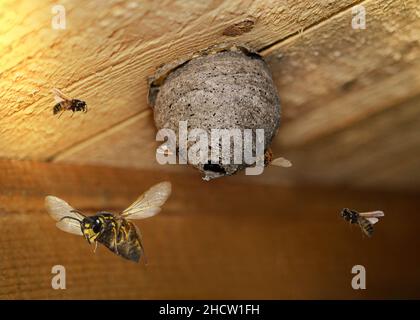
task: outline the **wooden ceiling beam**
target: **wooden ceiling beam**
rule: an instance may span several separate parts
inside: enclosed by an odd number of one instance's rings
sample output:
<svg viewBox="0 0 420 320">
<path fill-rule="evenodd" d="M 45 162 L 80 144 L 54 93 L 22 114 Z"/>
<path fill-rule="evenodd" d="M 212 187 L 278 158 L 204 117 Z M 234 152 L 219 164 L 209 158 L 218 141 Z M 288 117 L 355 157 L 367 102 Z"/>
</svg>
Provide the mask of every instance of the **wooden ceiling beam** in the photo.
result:
<svg viewBox="0 0 420 320">
<path fill-rule="evenodd" d="M 188 178 L 185 174 L 169 174 L 151 171 L 102 167 L 14 161 L 0 161 L 0 255 L 0 298 L 7 299 L 207 299 L 292 299 L 419 298 L 420 277 L 418 272 L 419 256 L 412 253 L 418 250 L 419 216 L 416 210 L 419 205 L 418 194 L 387 192 L 368 192 L 331 188 L 289 188 L 273 186 L 247 185 L 227 179 L 208 182 Z M 101 210 L 119 212 L 151 185 L 162 180 L 171 180 L 173 187 L 173 193 L 158 216 L 136 222 L 142 232 L 148 259 L 147 266 L 126 261 L 99 245 L 96 254 L 83 238 L 68 234 L 56 228 L 53 220 L 48 216 L 43 204 L 45 195 L 52 194 L 61 197 L 78 209 L 88 214 Z M 374 239 L 364 238 L 357 226 L 351 227 L 338 215 L 343 206 L 363 210 L 383 209 L 386 215 L 375 227 Z M 351 268 L 361 263 L 367 270 L 367 290 L 353 290 L 351 286 Z M 53 265 L 63 265 L 66 271 L 66 290 L 54 290 L 51 286 Z"/>
<path fill-rule="evenodd" d="M 55 3 L 47 0 L 39 1 L 22 0 L 18 1 L 1 1 L 0 10 L 4 13 L 0 19 L 1 51 L 0 72 L 2 76 L 0 82 L 0 141 L 0 158 L 46 160 L 115 126 L 148 109 L 146 102 L 147 83 L 146 78 L 152 74 L 158 66 L 220 42 L 243 42 L 257 49 L 265 47 L 331 16 L 357 2 L 353 0 L 309 1 L 296 2 L 271 0 L 263 1 L 240 0 L 228 1 L 144 1 L 138 2 L 102 1 L 73 1 L 65 4 L 67 26 L 66 30 L 52 30 L 51 25 L 51 8 Z M 53 97 L 49 90 L 55 86 L 72 97 L 85 100 L 90 108 L 88 114 L 76 114 L 72 119 L 68 113 L 59 119 L 52 115 Z M 225 32 L 244 21 L 253 21 L 252 27 L 234 32 Z"/>
</svg>

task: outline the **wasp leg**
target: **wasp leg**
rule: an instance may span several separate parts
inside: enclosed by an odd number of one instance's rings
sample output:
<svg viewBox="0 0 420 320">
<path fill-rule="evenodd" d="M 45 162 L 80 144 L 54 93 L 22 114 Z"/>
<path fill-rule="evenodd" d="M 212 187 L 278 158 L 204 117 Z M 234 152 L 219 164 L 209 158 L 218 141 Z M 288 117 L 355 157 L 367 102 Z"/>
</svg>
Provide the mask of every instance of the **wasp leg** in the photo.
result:
<svg viewBox="0 0 420 320">
<path fill-rule="evenodd" d="M 116 227 L 114 225 L 113 229 L 114 235 L 114 245 L 115 253 L 118 254 L 120 253 L 118 253 L 117 242 L 117 235 L 118 235 Z"/>
<path fill-rule="evenodd" d="M 120 241 L 120 242 L 127 241 L 128 239 L 128 234 L 125 228 L 119 228 L 119 232 L 120 231 L 122 230 L 122 234 L 123 236 Z"/>
<path fill-rule="evenodd" d="M 62 109 L 64 110 L 59 114 L 58 119 L 60 118 L 62 114 L 66 111 L 66 109 Z"/>
<path fill-rule="evenodd" d="M 98 243 L 98 241 L 95 241 L 95 245 L 93 253 L 94 252 L 95 254 L 97 249 Z"/>
</svg>

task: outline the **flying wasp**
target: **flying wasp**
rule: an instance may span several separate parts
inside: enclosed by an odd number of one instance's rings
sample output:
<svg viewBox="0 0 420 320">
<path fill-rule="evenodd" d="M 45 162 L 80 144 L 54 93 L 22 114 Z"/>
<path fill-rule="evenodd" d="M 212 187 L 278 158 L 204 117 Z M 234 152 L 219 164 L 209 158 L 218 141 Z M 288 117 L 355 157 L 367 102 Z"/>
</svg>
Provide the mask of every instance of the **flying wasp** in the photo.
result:
<svg viewBox="0 0 420 320">
<path fill-rule="evenodd" d="M 78 99 L 73 99 L 69 97 L 62 92 L 58 89 L 53 87 L 52 91 L 56 104 L 53 108 L 53 114 L 55 115 L 60 112 L 59 118 L 65 110 L 71 110 L 73 113 L 78 111 L 82 111 L 86 113 L 88 110 L 86 102 L 83 101 Z"/>
<path fill-rule="evenodd" d="M 369 237 L 371 237 L 373 233 L 373 225 L 379 221 L 379 217 L 384 217 L 384 211 L 375 211 L 360 213 L 354 210 L 349 209 L 345 207 L 341 212 L 341 216 L 347 221 L 353 224 L 357 223 L 360 227 L 364 234 L 365 234 Z"/>
<path fill-rule="evenodd" d="M 63 200 L 53 196 L 47 196 L 45 199 L 45 207 L 53 219 L 57 221 L 56 226 L 60 229 L 66 232 L 82 236 L 87 240 L 89 244 L 95 243 L 95 252 L 98 242 L 100 243 L 116 254 L 124 258 L 135 262 L 139 261 L 144 252 L 140 231 L 137 227 L 131 220 L 148 218 L 157 214 L 161 210 L 161 206 L 165 203 L 171 193 L 171 186 L 170 182 L 162 182 L 152 187 L 144 193 L 133 203 L 121 213 L 117 214 L 101 211 L 92 216 L 87 216 L 72 207 Z"/>
</svg>

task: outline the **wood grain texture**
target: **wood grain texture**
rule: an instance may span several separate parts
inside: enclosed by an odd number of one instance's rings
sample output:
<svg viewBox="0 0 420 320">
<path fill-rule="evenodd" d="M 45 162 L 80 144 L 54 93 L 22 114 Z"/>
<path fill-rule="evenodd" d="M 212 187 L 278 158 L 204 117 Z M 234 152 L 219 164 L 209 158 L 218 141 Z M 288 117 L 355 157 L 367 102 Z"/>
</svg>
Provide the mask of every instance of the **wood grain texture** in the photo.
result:
<svg viewBox="0 0 420 320">
<path fill-rule="evenodd" d="M 273 145 L 275 156 L 284 156 L 292 160 L 294 166 L 287 170 L 270 167 L 262 177 L 234 178 L 245 181 L 281 184 L 340 184 L 381 188 L 420 189 L 420 179 L 417 174 L 420 161 L 416 145 L 420 144 L 418 132 L 420 95 L 420 22 L 417 1 L 387 1 L 372 0 L 363 2 L 367 15 L 367 30 L 353 30 L 351 26 L 352 10 L 348 9 L 299 34 L 293 36 L 262 52 L 270 66 L 282 101 L 282 124 Z M 56 161 L 154 168 L 158 170 L 186 170 L 184 166 L 159 166 L 154 159 L 154 151 L 157 144 L 153 138 L 154 127 L 149 116 L 122 124 L 116 129 L 99 138 L 68 149 L 57 157 Z"/>
<path fill-rule="evenodd" d="M 339 130 L 386 108 L 391 108 L 420 93 L 420 45 L 419 41 L 420 27 L 420 15 L 417 1 L 386 1 L 372 0 L 363 2 L 366 13 L 367 24 L 365 30 L 352 30 L 349 20 L 352 16 L 352 9 L 347 10 L 306 32 L 285 41 L 264 51 L 285 106 L 283 114 L 284 125 L 278 135 L 278 144 L 283 147 L 297 146 L 317 137 Z"/>
<path fill-rule="evenodd" d="M 92 137 L 147 109 L 146 100 L 147 83 L 146 78 L 160 65 L 220 42 L 227 41 L 244 42 L 256 48 L 263 48 L 331 16 L 358 1 L 352 0 L 310 1 L 291 2 L 287 1 L 257 1 L 245 0 L 223 1 L 117 1 L 62 1 L 67 13 L 67 30 L 52 30 L 51 25 L 53 1 L 8 0 L 1 3 L 0 35 L 2 39 L 0 43 L 1 56 L 0 71 L 2 75 L 0 83 L 0 148 L 0 158 L 49 159 L 70 147 Z M 52 115 L 53 100 L 50 91 L 51 87 L 57 87 L 69 95 L 86 101 L 90 108 L 87 115 L 64 116 L 58 119 Z M 236 37 L 222 35 L 225 28 L 245 20 L 255 21 L 253 29 Z"/>
<path fill-rule="evenodd" d="M 363 188 L 367 187 L 372 188 L 410 190 L 420 190 L 420 176 L 418 170 L 420 163 L 420 155 L 418 151 L 419 141 L 420 106 L 420 96 L 416 96 L 409 101 L 374 114 L 343 129 L 314 140 L 299 147 L 287 149 L 287 158 L 293 162 L 293 167 L 289 170 L 278 170 L 278 168 L 270 168 L 266 173 L 266 181 L 274 182 L 281 174 L 282 181 L 297 182 L 313 185 L 321 181 L 325 184 L 333 185 L 337 184 Z"/>
<path fill-rule="evenodd" d="M 343 189 L 267 187 L 234 183 L 230 180 L 216 180 L 206 184 L 193 176 L 117 168 L 10 161 L 1 161 L 0 204 L 0 297 L 4 299 L 20 298 L 105 299 L 170 298 L 175 299 L 244 298 L 348 298 L 420 298 L 419 258 L 416 253 L 419 245 L 418 195 L 354 191 Z M 63 198 L 79 209 L 89 213 L 102 209 L 118 211 L 125 207 L 141 192 L 156 182 L 168 179 L 173 183 L 173 193 L 159 216 L 137 222 L 142 231 L 149 262 L 147 266 L 134 264 L 117 257 L 101 246 L 95 255 L 83 239 L 58 230 L 43 208 L 43 199 L 46 194 L 53 194 Z M 360 231 L 347 225 L 337 214 L 343 206 L 364 210 L 381 209 L 387 214 L 376 227 L 375 234 L 371 239 L 363 238 Z M 356 291 L 351 288 L 351 268 L 357 264 L 365 265 L 367 272 L 367 290 Z M 51 285 L 51 267 L 58 264 L 66 266 L 67 290 L 52 290 Z"/>
</svg>

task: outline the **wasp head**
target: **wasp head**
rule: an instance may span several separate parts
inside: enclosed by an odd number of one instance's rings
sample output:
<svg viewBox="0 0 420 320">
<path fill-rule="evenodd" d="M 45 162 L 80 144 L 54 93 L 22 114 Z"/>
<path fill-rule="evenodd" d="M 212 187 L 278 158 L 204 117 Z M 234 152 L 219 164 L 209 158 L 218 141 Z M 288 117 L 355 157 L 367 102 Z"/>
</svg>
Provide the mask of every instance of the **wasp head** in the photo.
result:
<svg viewBox="0 0 420 320">
<path fill-rule="evenodd" d="M 352 222 L 350 223 L 355 223 L 357 222 L 358 214 L 356 211 L 348 209 L 349 208 L 344 208 L 341 212 L 341 216 L 347 221 Z"/>
<path fill-rule="evenodd" d="M 99 236 L 102 231 L 103 227 L 103 219 L 99 216 L 90 216 L 92 217 L 87 217 L 82 220 L 81 225 L 82 231 L 84 236 L 89 243 L 93 241 Z"/>
</svg>

